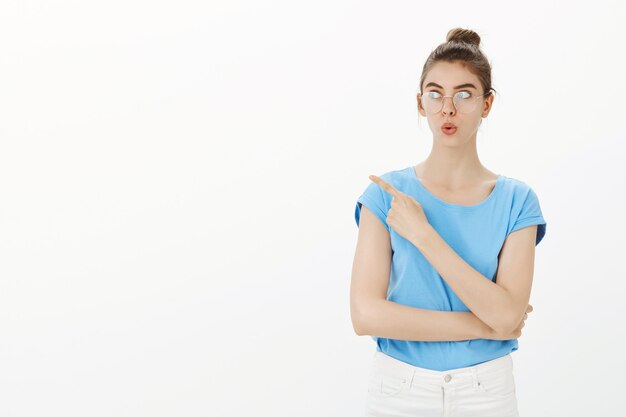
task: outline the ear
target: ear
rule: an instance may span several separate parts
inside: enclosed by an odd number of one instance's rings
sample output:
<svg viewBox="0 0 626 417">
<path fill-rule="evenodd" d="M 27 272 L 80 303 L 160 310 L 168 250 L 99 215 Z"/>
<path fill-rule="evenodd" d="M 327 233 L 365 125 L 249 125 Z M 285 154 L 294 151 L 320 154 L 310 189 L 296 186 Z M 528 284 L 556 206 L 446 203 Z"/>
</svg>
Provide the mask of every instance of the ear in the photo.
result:
<svg viewBox="0 0 626 417">
<path fill-rule="evenodd" d="M 421 101 L 420 93 L 417 93 L 416 97 L 417 101 L 417 106 L 419 114 L 425 117 L 426 117 L 426 114 Z"/>
<path fill-rule="evenodd" d="M 487 116 L 491 110 L 494 98 L 493 92 L 492 94 L 490 94 L 484 102 L 484 105 L 482 115 L 483 118 Z"/>
</svg>

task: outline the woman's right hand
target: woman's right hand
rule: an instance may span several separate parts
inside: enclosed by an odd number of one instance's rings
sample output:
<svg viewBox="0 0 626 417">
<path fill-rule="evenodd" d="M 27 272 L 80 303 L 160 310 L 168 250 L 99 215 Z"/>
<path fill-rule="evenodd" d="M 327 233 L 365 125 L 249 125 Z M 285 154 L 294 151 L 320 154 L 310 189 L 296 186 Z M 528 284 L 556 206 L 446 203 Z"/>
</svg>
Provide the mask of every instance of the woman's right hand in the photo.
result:
<svg viewBox="0 0 626 417">
<path fill-rule="evenodd" d="M 529 304 L 524 315 L 522 319 L 516 328 L 511 332 L 507 334 L 503 334 L 493 331 L 489 339 L 498 340 L 507 340 L 516 339 L 520 337 L 522 333 L 522 329 L 525 325 L 525 321 L 527 318 L 529 313 L 533 311 L 533 307 Z"/>
</svg>

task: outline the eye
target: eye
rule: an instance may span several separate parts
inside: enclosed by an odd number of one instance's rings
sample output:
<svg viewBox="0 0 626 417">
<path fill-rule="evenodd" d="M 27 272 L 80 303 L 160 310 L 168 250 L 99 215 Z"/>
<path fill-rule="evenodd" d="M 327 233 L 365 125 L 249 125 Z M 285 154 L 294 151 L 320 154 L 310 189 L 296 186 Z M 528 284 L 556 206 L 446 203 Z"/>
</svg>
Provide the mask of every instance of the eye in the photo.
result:
<svg viewBox="0 0 626 417">
<path fill-rule="evenodd" d="M 472 96 L 470 92 L 468 91 L 460 91 L 455 94 L 459 99 L 467 99 L 471 97 Z"/>
<path fill-rule="evenodd" d="M 432 99 L 436 99 L 440 97 L 442 95 L 438 92 L 434 91 L 430 91 L 426 93 L 427 96 Z"/>
</svg>

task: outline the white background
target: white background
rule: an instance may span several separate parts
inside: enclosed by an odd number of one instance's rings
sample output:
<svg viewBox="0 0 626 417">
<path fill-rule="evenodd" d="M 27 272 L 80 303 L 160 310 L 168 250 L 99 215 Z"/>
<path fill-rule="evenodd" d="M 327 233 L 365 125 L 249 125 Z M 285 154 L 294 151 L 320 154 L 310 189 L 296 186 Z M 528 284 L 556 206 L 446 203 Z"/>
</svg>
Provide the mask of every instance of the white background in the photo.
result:
<svg viewBox="0 0 626 417">
<path fill-rule="evenodd" d="M 544 1 L 534 3 L 319 1 L 28 1 L 4 0 L 0 6 L 0 411 L 1 417 L 170 416 L 362 416 L 374 340 L 354 333 L 349 316 L 349 285 L 357 232 L 354 214 L 356 199 L 369 183 L 368 176 L 420 163 L 429 153 L 433 137 L 425 119 L 418 120 L 415 100 L 422 64 L 451 28 L 459 26 L 477 31 L 493 68 L 494 107 L 479 129 L 478 143 L 480 160 L 492 171 L 524 181 L 536 190 L 547 225 L 547 235 L 537 248 L 531 312 L 514 358 L 520 415 L 533 417 L 611 415 L 623 414 L 624 342 L 626 138 L 624 100 L 626 94 L 623 22 L 626 16 L 624 2 L 571 3 Z"/>
</svg>

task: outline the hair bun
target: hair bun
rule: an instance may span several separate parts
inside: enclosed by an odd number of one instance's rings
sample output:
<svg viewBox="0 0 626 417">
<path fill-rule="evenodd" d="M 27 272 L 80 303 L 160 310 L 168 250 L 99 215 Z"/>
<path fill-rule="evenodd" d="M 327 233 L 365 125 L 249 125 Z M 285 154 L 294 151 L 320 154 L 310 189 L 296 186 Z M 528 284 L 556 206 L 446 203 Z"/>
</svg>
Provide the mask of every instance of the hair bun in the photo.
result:
<svg viewBox="0 0 626 417">
<path fill-rule="evenodd" d="M 454 28 L 449 31 L 446 38 L 447 42 L 459 42 L 471 44 L 479 48 L 480 42 L 480 36 L 475 32 L 469 29 L 458 28 Z"/>
</svg>

